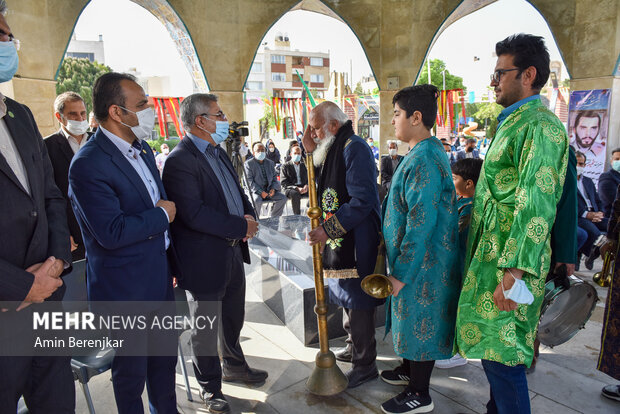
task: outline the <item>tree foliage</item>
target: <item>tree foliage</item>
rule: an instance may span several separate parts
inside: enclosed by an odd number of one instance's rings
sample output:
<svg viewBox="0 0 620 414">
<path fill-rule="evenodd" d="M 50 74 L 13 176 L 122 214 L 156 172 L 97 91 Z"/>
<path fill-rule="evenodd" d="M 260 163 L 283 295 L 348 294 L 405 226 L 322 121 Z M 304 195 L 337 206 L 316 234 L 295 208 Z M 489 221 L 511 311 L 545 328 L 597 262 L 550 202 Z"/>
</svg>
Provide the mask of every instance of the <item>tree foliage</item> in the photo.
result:
<svg viewBox="0 0 620 414">
<path fill-rule="evenodd" d="M 442 71 L 445 71 L 445 90 L 458 89 L 466 90 L 463 84 L 463 78 L 452 74 L 447 70 L 445 62 L 439 59 L 434 59 L 430 61 L 431 79 L 431 83 L 441 91 L 443 88 L 443 78 Z M 428 84 L 428 63 L 425 61 L 419 77 L 416 84 Z"/>
<path fill-rule="evenodd" d="M 72 91 L 77 93 L 83 97 L 88 112 L 92 110 L 92 88 L 97 78 L 102 74 L 113 71 L 110 67 L 84 58 L 73 58 L 69 57 L 64 59 L 58 74 L 56 88 L 56 93 L 59 94 L 68 91 Z"/>
<path fill-rule="evenodd" d="M 487 127 L 486 136 L 491 138 L 494 137 L 497 126 L 497 117 L 503 109 L 501 105 L 493 102 L 488 103 L 484 103 L 480 105 L 477 111 L 473 116 L 483 121 L 488 119 Z"/>
</svg>

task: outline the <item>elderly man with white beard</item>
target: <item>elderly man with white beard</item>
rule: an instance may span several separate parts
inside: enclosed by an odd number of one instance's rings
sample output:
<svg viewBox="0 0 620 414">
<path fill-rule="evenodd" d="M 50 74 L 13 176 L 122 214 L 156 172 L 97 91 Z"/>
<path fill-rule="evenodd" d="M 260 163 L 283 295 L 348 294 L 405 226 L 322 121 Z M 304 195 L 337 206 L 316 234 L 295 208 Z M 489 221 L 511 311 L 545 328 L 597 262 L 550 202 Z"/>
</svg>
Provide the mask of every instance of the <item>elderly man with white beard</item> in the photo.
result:
<svg viewBox="0 0 620 414">
<path fill-rule="evenodd" d="M 343 307 L 343 325 L 348 335 L 346 347 L 335 352 L 337 360 L 352 362 L 352 369 L 346 372 L 351 389 L 378 376 L 376 364 L 376 347 L 374 322 L 376 307 L 384 302 L 366 295 L 361 288 L 361 280 L 367 275 L 374 273 L 380 236 L 379 198 L 377 188 L 377 172 L 372 152 L 364 140 L 354 133 L 351 122 L 338 106 L 331 102 L 322 102 L 311 111 L 308 126 L 304 134 L 303 143 L 305 150 L 313 153 L 317 182 L 317 199 L 323 213 L 321 226 L 309 233 L 310 245 L 321 243 L 324 273 L 328 281 L 330 302 Z"/>
</svg>

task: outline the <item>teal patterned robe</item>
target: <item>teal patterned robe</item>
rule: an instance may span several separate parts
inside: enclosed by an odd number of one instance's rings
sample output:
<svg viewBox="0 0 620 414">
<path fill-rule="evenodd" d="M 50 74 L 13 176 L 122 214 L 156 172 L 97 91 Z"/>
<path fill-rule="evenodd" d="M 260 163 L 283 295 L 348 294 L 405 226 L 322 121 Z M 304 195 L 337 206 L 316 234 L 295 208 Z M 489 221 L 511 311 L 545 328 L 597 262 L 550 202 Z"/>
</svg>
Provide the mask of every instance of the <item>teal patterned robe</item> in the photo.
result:
<svg viewBox="0 0 620 414">
<path fill-rule="evenodd" d="M 416 145 L 401 161 L 393 177 L 391 187 L 383 207 L 383 231 L 390 274 L 406 284 L 397 296 L 388 298 L 386 305 L 386 333 L 392 330 L 394 348 L 397 355 L 410 360 L 419 361 L 445 359 L 452 356 L 457 303 L 460 290 L 460 273 L 457 268 L 458 242 L 458 216 L 455 191 L 448 159 L 439 140 L 433 136 Z"/>
</svg>

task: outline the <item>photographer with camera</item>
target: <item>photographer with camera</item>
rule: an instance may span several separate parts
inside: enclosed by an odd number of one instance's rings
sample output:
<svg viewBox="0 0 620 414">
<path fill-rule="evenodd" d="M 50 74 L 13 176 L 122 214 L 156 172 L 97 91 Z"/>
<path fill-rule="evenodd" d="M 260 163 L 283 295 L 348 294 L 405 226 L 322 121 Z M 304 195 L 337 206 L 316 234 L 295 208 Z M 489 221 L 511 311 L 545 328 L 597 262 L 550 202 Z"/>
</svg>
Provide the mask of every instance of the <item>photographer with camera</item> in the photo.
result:
<svg viewBox="0 0 620 414">
<path fill-rule="evenodd" d="M 187 135 L 169 156 L 164 167 L 163 182 L 170 199 L 176 203 L 177 219 L 171 227 L 171 235 L 178 261 L 179 286 L 187 291 L 187 296 L 193 318 L 206 316 L 205 304 L 210 301 L 221 301 L 221 307 L 219 339 L 222 357 L 222 367 L 218 355 L 205 355 L 204 346 L 214 348 L 213 337 L 207 330 L 193 330 L 191 340 L 195 376 L 201 387 L 201 396 L 210 412 L 224 413 L 229 411 L 229 406 L 221 390 L 221 381 L 237 381 L 249 383 L 261 383 L 267 378 L 267 372 L 249 367 L 240 345 L 239 338 L 244 320 L 245 288 L 244 262 L 250 263 L 247 241 L 258 232 L 255 210 L 239 185 L 239 179 L 226 153 L 219 145 L 228 138 L 230 126 L 214 94 L 193 94 L 184 99 L 180 106 L 182 123 Z"/>
</svg>

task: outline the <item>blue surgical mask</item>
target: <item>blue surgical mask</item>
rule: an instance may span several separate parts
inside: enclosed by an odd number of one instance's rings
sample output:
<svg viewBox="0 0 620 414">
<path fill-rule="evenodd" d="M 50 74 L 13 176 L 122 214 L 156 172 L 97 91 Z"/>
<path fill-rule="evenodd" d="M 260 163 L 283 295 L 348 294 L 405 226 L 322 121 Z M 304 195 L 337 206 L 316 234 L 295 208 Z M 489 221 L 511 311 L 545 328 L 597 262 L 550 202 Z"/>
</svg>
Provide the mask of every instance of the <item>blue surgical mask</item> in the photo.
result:
<svg viewBox="0 0 620 414">
<path fill-rule="evenodd" d="M 16 72 L 18 68 L 19 59 L 16 48 L 14 42 L 10 41 L 0 42 L 0 82 L 6 82 L 12 79 Z"/>
<path fill-rule="evenodd" d="M 227 139 L 229 134 L 229 125 L 228 121 L 215 121 L 203 115 L 203 118 L 215 122 L 216 126 L 215 132 L 210 132 L 203 129 L 203 128 L 198 127 L 206 132 L 210 134 L 216 145 L 218 145 Z"/>
<path fill-rule="evenodd" d="M 266 155 L 267 154 L 263 151 L 261 152 L 259 152 L 255 153 L 255 158 L 259 161 L 263 161 L 265 159 Z"/>
<path fill-rule="evenodd" d="M 528 289 L 524 281 L 516 278 L 510 274 L 516 280 L 511 289 L 507 290 L 504 289 L 503 282 L 502 284 L 502 288 L 504 295 L 506 299 L 510 299 L 519 304 L 524 304 L 531 305 L 534 300 L 534 296 Z"/>
<path fill-rule="evenodd" d="M 612 163 L 612 167 L 615 171 L 620 172 L 620 160 L 614 160 Z"/>
<path fill-rule="evenodd" d="M 292 156 L 292 161 L 296 163 L 300 162 L 301 160 L 301 154 L 296 154 Z"/>
</svg>

